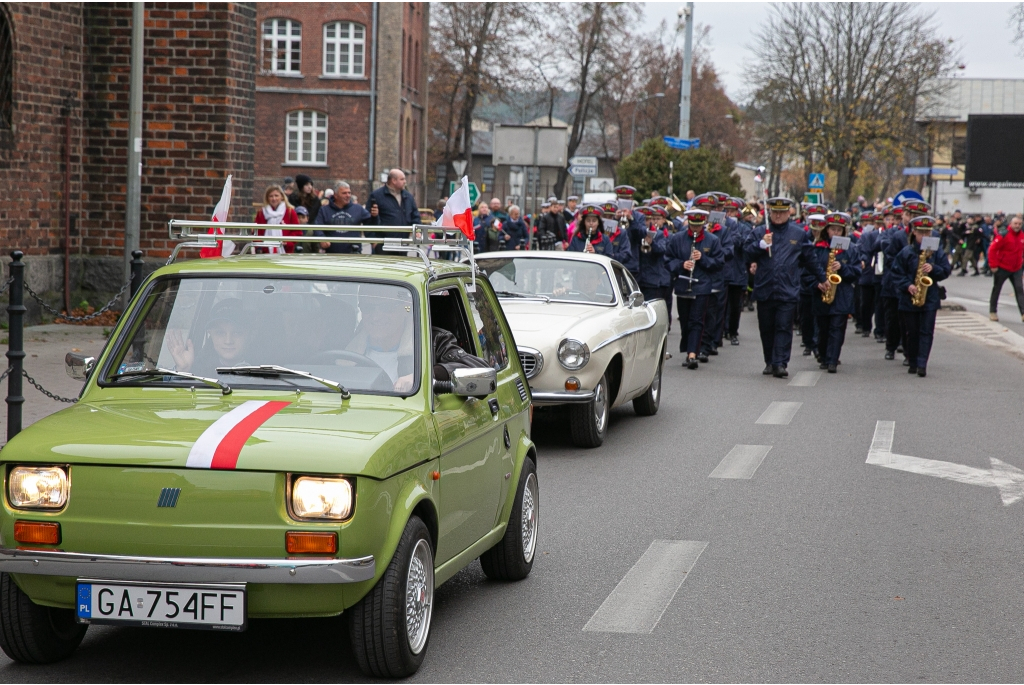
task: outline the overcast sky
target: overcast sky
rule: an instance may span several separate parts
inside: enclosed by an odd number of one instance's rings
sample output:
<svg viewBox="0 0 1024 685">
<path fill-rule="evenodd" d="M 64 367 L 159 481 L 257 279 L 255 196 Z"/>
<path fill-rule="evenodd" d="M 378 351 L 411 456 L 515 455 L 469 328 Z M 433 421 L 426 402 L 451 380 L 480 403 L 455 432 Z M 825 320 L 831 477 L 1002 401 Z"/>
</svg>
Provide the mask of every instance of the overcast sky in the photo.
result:
<svg viewBox="0 0 1024 685">
<path fill-rule="evenodd" d="M 1014 3 L 954 2 L 921 2 L 923 11 L 933 13 L 941 36 L 954 38 L 966 68 L 958 72 L 967 78 L 1024 78 L 1024 60 L 1017 55 L 1007 22 Z M 759 25 L 768 15 L 770 3 L 728 2 L 695 2 L 694 14 L 697 24 L 705 24 L 711 27 L 710 35 L 712 60 L 729 95 L 735 100 L 743 96 L 748 89 L 743 80 L 743 64 L 751 57 L 747 47 L 753 39 Z M 664 18 L 671 30 L 675 26 L 681 2 L 647 2 L 645 15 L 648 27 L 653 30 Z"/>
</svg>

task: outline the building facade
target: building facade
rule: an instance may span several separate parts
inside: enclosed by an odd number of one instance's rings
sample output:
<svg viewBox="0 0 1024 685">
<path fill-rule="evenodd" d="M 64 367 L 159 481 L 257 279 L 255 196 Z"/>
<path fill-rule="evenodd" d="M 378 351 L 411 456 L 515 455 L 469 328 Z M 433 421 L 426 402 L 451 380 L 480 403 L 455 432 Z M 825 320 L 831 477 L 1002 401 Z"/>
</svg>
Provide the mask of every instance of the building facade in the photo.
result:
<svg viewBox="0 0 1024 685">
<path fill-rule="evenodd" d="M 427 78 L 425 59 L 429 46 L 429 3 L 317 3 L 260 2 L 256 4 L 259 33 L 258 73 L 256 77 L 256 122 L 260 133 L 255 156 L 256 181 L 253 202 L 260 202 L 265 187 L 282 183 L 284 178 L 305 174 L 322 190 L 342 179 L 350 183 L 357 198 L 364 200 L 388 169 L 400 166 L 407 174 L 407 187 L 421 202 L 425 196 Z"/>
</svg>

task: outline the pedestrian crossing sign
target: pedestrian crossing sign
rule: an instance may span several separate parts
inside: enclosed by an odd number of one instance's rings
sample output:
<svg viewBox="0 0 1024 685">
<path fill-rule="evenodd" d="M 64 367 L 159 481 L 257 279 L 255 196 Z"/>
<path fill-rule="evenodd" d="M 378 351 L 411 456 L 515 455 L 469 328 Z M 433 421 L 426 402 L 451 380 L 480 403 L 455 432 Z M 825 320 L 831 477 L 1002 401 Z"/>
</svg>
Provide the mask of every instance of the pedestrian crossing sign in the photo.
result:
<svg viewBox="0 0 1024 685">
<path fill-rule="evenodd" d="M 809 175 L 808 188 L 813 189 L 823 189 L 825 184 L 825 173 L 813 173 Z"/>
</svg>

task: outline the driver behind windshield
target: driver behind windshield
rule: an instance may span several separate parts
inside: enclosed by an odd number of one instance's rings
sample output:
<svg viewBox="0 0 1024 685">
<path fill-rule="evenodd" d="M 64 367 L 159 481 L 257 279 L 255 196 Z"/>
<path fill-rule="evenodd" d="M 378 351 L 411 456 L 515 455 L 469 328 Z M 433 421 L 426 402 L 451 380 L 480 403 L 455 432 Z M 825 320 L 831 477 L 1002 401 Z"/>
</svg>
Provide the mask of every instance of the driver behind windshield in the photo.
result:
<svg viewBox="0 0 1024 685">
<path fill-rule="evenodd" d="M 404 288 L 364 283 L 359 289 L 358 306 L 361 317 L 359 326 L 352 340 L 347 347 L 349 351 L 366 357 L 382 369 L 391 381 L 396 392 L 406 392 L 412 389 L 414 380 L 413 329 L 412 301 L 409 291 Z"/>
<path fill-rule="evenodd" d="M 604 282 L 604 274 L 599 268 L 579 268 L 573 274 L 573 286 L 565 285 L 556 286 L 553 291 L 553 295 L 560 296 L 576 292 L 582 295 L 589 301 L 608 301 L 609 297 L 606 293 L 599 294 L 599 290 Z"/>
<path fill-rule="evenodd" d="M 216 367 L 243 365 L 248 364 L 244 359 L 248 335 L 248 331 L 243 319 L 242 302 L 239 298 L 230 298 L 221 301 L 213 307 L 205 331 L 204 343 L 197 354 L 191 339 L 185 339 L 180 330 L 169 330 L 167 336 L 167 345 L 175 364 L 174 371 L 192 372 L 195 365 L 200 375 L 216 374 Z"/>
</svg>

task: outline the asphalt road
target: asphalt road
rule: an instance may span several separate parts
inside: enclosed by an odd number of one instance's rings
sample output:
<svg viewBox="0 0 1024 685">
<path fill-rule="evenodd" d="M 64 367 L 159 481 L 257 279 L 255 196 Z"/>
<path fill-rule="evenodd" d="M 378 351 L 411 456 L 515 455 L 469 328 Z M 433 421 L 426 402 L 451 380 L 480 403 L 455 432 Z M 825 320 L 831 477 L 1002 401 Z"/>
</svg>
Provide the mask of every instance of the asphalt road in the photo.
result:
<svg viewBox="0 0 1024 685">
<path fill-rule="evenodd" d="M 740 347 L 729 347 L 695 372 L 682 369 L 678 353 L 666 367 L 661 412 L 643 419 L 626 406 L 613 413 L 608 441 L 598 450 L 574 449 L 558 416 L 537 424 L 542 522 L 538 557 L 531 577 L 515 584 L 491 583 L 474 563 L 438 590 L 429 654 L 414 681 L 747 681 L 990 682 L 1023 680 L 1024 612 L 1022 499 L 1007 505 L 991 478 L 992 457 L 1023 470 L 1021 392 L 1024 363 L 1005 353 L 954 335 L 938 334 L 927 379 L 908 376 L 899 361 L 883 361 L 883 346 L 850 333 L 838 375 L 802 376 L 814 385 L 790 385 L 797 371 L 819 371 L 809 357 L 795 357 L 786 381 L 763 376 L 754 313 L 743 313 Z M 343 620 L 252 621 L 249 632 L 236 635 L 154 629 L 91 628 L 77 654 L 66 662 L 46 667 L 21 666 L 0 657 L 2 681 L 362 681 L 352 659 Z M 895 421 L 894 453 L 947 463 L 921 462 L 943 477 L 866 464 L 878 421 Z M 966 289 L 989 279 L 952 279 L 965 298 L 988 299 Z M 978 485 L 948 479 L 960 471 L 950 463 L 973 468 Z M 751 471 L 749 479 L 711 478 L 712 473 Z M 650 632 L 603 632 L 613 626 Z M 1018 485 L 1009 477 L 1001 481 L 1011 494 Z"/>
</svg>

